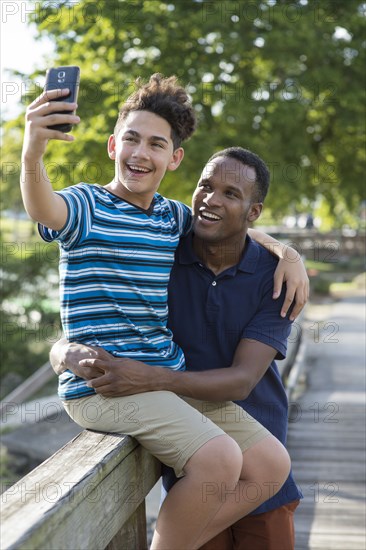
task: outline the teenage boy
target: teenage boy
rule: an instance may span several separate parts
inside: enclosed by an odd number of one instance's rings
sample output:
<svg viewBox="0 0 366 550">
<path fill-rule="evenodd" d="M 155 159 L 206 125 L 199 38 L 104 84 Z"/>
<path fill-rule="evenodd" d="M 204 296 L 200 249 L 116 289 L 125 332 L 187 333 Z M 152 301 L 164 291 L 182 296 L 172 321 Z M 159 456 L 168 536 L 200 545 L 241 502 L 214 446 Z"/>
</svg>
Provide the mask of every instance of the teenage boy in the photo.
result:
<svg viewBox="0 0 366 550">
<path fill-rule="evenodd" d="M 141 86 L 122 107 L 115 130 L 108 143 L 109 157 L 115 161 L 115 178 L 106 186 L 80 184 L 55 194 L 45 171 L 43 156 L 49 139 L 72 141 L 72 137 L 48 127 L 58 124 L 79 122 L 78 116 L 61 113 L 77 107 L 64 102 L 53 102 L 61 90 L 44 93 L 28 107 L 22 159 L 22 193 L 25 206 L 30 216 L 41 224 L 40 231 L 45 240 L 59 240 L 61 251 L 60 267 L 62 320 L 67 339 L 104 348 L 117 357 L 127 357 L 176 371 L 184 369 L 184 357 L 167 328 L 167 284 L 179 238 L 188 230 L 190 217 L 188 208 L 160 196 L 156 192 L 166 170 L 176 170 L 183 157 L 182 141 L 190 136 L 194 129 L 194 115 L 185 90 L 178 86 L 174 77 L 167 79 L 155 74 L 146 86 Z M 171 392 L 138 393 L 133 399 L 121 397 L 112 400 L 99 395 L 83 380 L 66 371 L 60 378 L 60 395 L 70 416 L 83 427 L 132 435 L 165 464 L 173 467 L 180 480 L 171 490 L 159 513 L 152 549 L 181 548 L 198 548 L 224 528 L 251 511 L 279 489 L 289 473 L 289 460 L 286 450 L 267 430 L 251 418 L 240 416 L 241 407 L 222 401 L 201 414 L 203 403 L 188 403 Z M 262 489 L 253 500 L 240 499 L 239 506 L 234 491 L 241 493 L 254 482 Z M 202 488 L 209 482 L 220 489 L 208 499 L 201 499 Z M 246 221 L 254 221 L 261 211 L 258 203 L 252 203 Z M 90 405 L 99 412 L 93 419 L 87 418 Z M 234 421 L 227 420 L 227 414 L 221 414 L 229 408 L 234 414 Z"/>
<path fill-rule="evenodd" d="M 90 380 L 89 384 L 101 395 L 113 397 L 148 391 L 169 390 L 193 400 L 213 401 L 234 400 L 246 411 L 263 423 L 282 443 L 286 444 L 288 404 L 285 391 L 274 359 L 285 356 L 288 321 L 281 319 L 280 304 L 272 299 L 273 275 L 277 262 L 270 254 L 246 235 L 248 209 L 253 202 L 263 203 L 268 187 L 268 172 L 262 160 L 249 151 L 236 147 L 217 152 L 208 162 L 202 174 L 193 197 L 194 228 L 191 234 L 181 240 L 171 274 L 169 286 L 169 327 L 185 355 L 188 370 L 174 373 L 165 369 L 147 367 L 139 363 L 115 359 L 99 350 L 61 341 L 54 346 L 50 356 L 57 373 L 69 368 L 82 377 Z M 294 550 L 293 515 L 301 497 L 291 473 L 280 491 L 251 514 L 240 520 L 205 545 L 204 550 Z M 164 485 L 168 490 L 175 481 L 167 470 L 164 476 Z"/>
</svg>

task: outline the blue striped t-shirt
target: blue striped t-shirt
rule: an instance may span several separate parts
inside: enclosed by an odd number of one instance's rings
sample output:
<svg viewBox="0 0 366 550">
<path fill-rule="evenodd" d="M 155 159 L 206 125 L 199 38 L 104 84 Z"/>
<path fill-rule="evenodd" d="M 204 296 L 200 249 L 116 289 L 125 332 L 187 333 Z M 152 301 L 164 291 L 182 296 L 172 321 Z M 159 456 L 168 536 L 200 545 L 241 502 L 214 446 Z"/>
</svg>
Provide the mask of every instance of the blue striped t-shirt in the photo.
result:
<svg viewBox="0 0 366 550">
<path fill-rule="evenodd" d="M 188 232 L 191 226 L 191 212 L 188 206 L 155 194 L 151 207 L 147 211 L 133 205 L 111 193 L 101 186 L 81 183 L 67 188 L 60 192 L 68 207 L 67 222 L 62 230 L 56 232 L 40 225 L 40 233 L 43 239 L 49 242 L 57 240 L 60 246 L 60 302 L 61 318 L 66 338 L 70 341 L 101 347 L 117 357 L 126 357 L 180 371 L 185 368 L 183 351 L 172 341 L 172 333 L 167 327 L 168 308 L 167 303 L 167 288 L 175 253 L 180 237 Z M 61 399 L 74 399 L 95 393 L 93 389 L 86 386 L 86 382 L 67 370 L 59 378 L 59 395 Z"/>
</svg>

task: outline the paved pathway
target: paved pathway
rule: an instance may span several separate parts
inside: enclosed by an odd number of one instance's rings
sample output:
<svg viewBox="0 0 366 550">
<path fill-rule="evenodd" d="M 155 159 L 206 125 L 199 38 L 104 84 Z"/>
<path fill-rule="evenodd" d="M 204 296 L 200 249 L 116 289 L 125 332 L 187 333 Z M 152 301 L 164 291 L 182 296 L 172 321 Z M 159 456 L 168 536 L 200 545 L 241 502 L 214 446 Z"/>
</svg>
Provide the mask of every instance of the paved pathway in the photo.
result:
<svg viewBox="0 0 366 550">
<path fill-rule="evenodd" d="M 366 550 L 365 504 L 365 296 L 345 298 L 326 308 L 311 308 L 311 317 L 306 324 L 305 335 L 308 344 L 306 353 L 307 385 L 301 397 L 294 400 L 290 419 L 288 446 L 291 456 L 296 480 L 301 487 L 305 497 L 296 513 L 297 550 Z"/>
</svg>

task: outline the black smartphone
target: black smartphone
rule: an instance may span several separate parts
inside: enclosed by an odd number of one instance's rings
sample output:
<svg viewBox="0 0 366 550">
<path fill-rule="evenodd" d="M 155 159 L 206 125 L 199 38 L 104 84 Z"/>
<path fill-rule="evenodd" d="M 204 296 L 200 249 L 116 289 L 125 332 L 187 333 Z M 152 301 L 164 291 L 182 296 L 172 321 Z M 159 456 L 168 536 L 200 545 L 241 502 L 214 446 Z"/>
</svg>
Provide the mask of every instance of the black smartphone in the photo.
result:
<svg viewBox="0 0 366 550">
<path fill-rule="evenodd" d="M 53 101 L 60 101 L 72 103 L 77 101 L 80 78 L 80 68 L 77 66 L 60 66 L 62 67 L 52 68 L 46 71 L 46 81 L 44 89 L 46 91 L 51 90 L 68 88 L 71 92 L 66 96 L 61 96 Z M 58 130 L 65 133 L 70 132 L 72 128 L 72 124 L 61 124 L 50 126 L 47 128 Z M 75 111 L 61 111 L 58 113 L 67 114 L 65 113 L 75 114 Z"/>
</svg>

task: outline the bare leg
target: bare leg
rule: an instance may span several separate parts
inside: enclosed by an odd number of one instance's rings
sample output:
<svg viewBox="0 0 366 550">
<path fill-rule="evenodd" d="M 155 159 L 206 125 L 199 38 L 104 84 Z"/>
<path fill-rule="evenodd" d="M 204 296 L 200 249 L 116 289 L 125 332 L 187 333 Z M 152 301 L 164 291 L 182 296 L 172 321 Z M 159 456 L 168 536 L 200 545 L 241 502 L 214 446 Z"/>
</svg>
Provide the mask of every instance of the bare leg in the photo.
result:
<svg viewBox="0 0 366 550">
<path fill-rule="evenodd" d="M 289 474 L 290 470 L 290 459 L 285 447 L 272 435 L 262 440 L 246 451 L 243 455 L 243 468 L 236 490 L 232 495 L 229 491 L 222 495 L 224 499 L 223 505 L 197 541 L 198 546 L 193 546 L 194 549 L 199 547 L 219 533 L 252 511 L 279 491 Z"/>
<path fill-rule="evenodd" d="M 280 442 L 272 436 L 266 437 L 244 453 L 244 463 L 243 456 L 236 443 L 228 436 L 220 436 L 211 440 L 197 451 L 186 464 L 186 475 L 170 491 L 160 511 L 152 544 L 151 550 L 195 550 L 231 524 L 249 513 L 277 492 L 286 480 L 290 470 L 290 462 L 287 452 Z"/>
<path fill-rule="evenodd" d="M 241 474 L 243 463 L 242 453 L 236 442 L 226 434 L 212 439 L 195 452 L 185 465 L 185 476 L 177 482 L 169 492 L 160 510 L 152 543 L 151 550 L 164 550 L 181 549 L 188 550 L 200 547 L 197 542 L 201 535 L 223 504 L 223 495 L 221 489 L 234 491 Z M 209 499 L 204 497 L 207 487 L 214 487 L 219 489 Z"/>
</svg>

